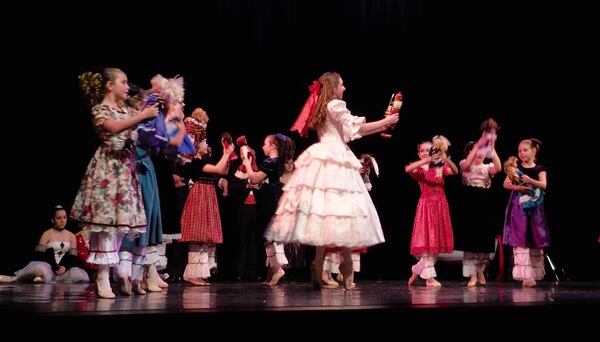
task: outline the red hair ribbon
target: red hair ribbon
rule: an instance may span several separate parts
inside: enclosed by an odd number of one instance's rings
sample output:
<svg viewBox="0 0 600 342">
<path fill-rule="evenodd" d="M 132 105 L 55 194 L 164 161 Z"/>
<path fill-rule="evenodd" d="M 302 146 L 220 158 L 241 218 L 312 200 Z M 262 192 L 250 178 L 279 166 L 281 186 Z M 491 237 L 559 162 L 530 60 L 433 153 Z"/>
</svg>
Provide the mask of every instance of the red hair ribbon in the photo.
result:
<svg viewBox="0 0 600 342">
<path fill-rule="evenodd" d="M 310 94 L 295 122 L 289 131 L 298 131 L 302 137 L 307 135 L 309 123 L 310 118 L 314 115 L 314 111 L 320 94 L 321 84 L 316 80 L 309 86 Z"/>
</svg>

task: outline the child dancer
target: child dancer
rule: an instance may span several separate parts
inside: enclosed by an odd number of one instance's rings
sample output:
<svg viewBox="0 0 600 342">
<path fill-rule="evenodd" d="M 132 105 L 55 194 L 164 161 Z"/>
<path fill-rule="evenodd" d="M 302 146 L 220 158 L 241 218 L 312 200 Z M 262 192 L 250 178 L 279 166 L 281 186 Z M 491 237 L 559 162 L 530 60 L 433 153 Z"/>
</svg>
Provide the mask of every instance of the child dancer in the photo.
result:
<svg viewBox="0 0 600 342">
<path fill-rule="evenodd" d="M 513 276 L 514 280 L 522 280 L 522 287 L 532 287 L 536 285 L 536 280 L 542 280 L 545 274 L 544 265 L 544 248 L 550 245 L 549 233 L 544 210 L 543 199 L 544 191 L 547 186 L 547 171 L 544 166 L 536 163 L 536 158 L 541 146 L 541 142 L 533 137 L 520 142 L 518 149 L 518 155 L 521 162 L 518 168 L 519 178 L 513 181 L 507 176 L 504 182 L 504 187 L 512 192 L 506 210 L 504 228 L 504 243 L 513 247 L 514 259 Z"/>
<path fill-rule="evenodd" d="M 411 268 L 412 274 L 408 281 L 410 287 L 419 276 L 426 280 L 427 286 L 439 287 L 442 285 L 435 279 L 436 272 L 434 267 L 439 253 L 452 253 L 454 244 L 452 227 L 448 205 L 445 194 L 444 178 L 449 175 L 454 175 L 458 173 L 457 167 L 450 159 L 447 154 L 447 150 L 450 143 L 444 136 L 438 135 L 433 138 L 431 143 L 425 142 L 418 145 L 420 159 L 406 166 L 405 171 L 419 183 L 421 194 L 417 206 L 413 229 L 411 244 L 411 255 L 420 256 L 420 261 Z"/>
</svg>

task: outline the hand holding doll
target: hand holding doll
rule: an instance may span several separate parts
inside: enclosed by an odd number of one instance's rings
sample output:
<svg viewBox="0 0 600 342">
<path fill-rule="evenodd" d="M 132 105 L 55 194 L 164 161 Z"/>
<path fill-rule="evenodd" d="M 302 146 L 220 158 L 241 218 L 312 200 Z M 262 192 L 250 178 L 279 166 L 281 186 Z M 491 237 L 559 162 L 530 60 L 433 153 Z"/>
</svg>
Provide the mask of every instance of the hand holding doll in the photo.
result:
<svg viewBox="0 0 600 342">
<path fill-rule="evenodd" d="M 521 179 L 522 173 L 518 168 L 518 158 L 514 156 L 510 156 L 504 163 L 504 170 L 506 174 L 510 180 L 513 185 L 520 185 L 522 184 Z"/>
<path fill-rule="evenodd" d="M 403 101 L 403 96 L 401 92 L 397 92 L 397 93 L 391 95 L 390 101 L 386 110 L 385 115 L 386 116 L 387 116 L 395 114 L 399 114 Z M 392 135 L 388 133 L 383 132 L 379 134 L 384 138 L 390 138 L 393 136 Z M 390 130 L 394 128 L 396 124 L 394 124 L 387 126 Z"/>
<path fill-rule="evenodd" d="M 482 134 L 482 138 L 480 141 L 479 152 L 481 154 L 485 154 L 486 158 L 490 159 L 492 158 L 491 153 L 494 148 L 495 142 L 497 138 L 497 131 L 499 130 L 499 126 L 495 120 L 490 117 L 483 122 L 481 126 Z M 485 142 L 481 140 L 485 138 Z"/>
</svg>

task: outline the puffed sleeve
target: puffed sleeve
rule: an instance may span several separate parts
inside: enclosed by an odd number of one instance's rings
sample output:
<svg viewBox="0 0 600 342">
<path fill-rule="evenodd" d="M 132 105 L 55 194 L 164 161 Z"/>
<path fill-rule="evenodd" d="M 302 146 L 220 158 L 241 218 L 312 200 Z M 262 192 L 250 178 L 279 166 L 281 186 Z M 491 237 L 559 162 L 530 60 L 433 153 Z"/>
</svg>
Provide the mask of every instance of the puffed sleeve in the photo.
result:
<svg viewBox="0 0 600 342">
<path fill-rule="evenodd" d="M 547 170 L 546 166 L 542 165 L 539 165 L 538 163 L 537 171 L 539 176 L 539 173 L 543 172 L 547 172 Z"/>
<path fill-rule="evenodd" d="M 494 168 L 494 164 L 492 163 L 486 163 L 488 164 L 483 164 L 484 166 L 485 174 L 487 177 L 491 177 L 490 174 L 490 170 Z"/>
<path fill-rule="evenodd" d="M 344 142 L 348 142 L 363 137 L 359 133 L 360 125 L 366 122 L 365 117 L 353 116 L 350 112 L 346 107 L 346 103 L 341 100 L 331 100 L 327 106 L 328 112 L 331 118 L 335 121 L 341 123 L 343 131 L 343 137 Z"/>
<path fill-rule="evenodd" d="M 191 163 L 188 163 L 183 166 L 183 175 L 186 177 L 192 178 L 193 180 L 197 180 L 197 179 L 206 175 L 207 175 L 203 170 L 204 166 L 208 164 L 208 161 L 198 158 L 194 158 Z"/>
<path fill-rule="evenodd" d="M 414 179 L 418 181 L 420 181 L 424 179 L 425 177 L 425 173 L 426 171 L 422 168 L 424 167 L 419 167 L 409 172 L 409 175 Z"/>
<path fill-rule="evenodd" d="M 263 162 L 258 165 L 259 170 L 267 174 L 267 178 L 271 181 L 278 180 L 283 173 L 283 169 L 281 164 L 278 158 L 267 158 L 263 160 Z"/>
<path fill-rule="evenodd" d="M 443 166 L 443 175 L 446 176 L 450 175 L 452 174 L 452 170 L 449 164 L 450 163 L 445 162 Z"/>
<path fill-rule="evenodd" d="M 99 105 L 94 106 L 92 110 L 92 114 L 94 122 L 94 127 L 99 127 L 103 125 L 106 120 L 111 119 L 111 115 L 110 115 L 108 107 L 104 105 L 99 104 Z"/>
</svg>

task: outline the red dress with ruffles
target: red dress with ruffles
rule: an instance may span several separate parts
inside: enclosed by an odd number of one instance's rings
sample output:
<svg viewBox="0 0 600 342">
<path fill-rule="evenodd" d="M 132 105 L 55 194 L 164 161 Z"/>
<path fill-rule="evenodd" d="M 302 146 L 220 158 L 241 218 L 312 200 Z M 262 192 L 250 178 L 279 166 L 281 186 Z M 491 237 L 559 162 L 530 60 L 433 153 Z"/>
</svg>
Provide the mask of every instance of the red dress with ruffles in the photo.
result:
<svg viewBox="0 0 600 342">
<path fill-rule="evenodd" d="M 454 248 L 453 233 L 448 203 L 445 194 L 444 176 L 450 174 L 451 170 L 448 164 L 444 163 L 442 167 L 430 167 L 427 171 L 422 167 L 420 167 L 410 173 L 411 177 L 418 181 L 421 191 L 421 195 L 418 202 L 416 211 L 411 242 L 411 255 L 419 255 L 425 253 L 452 253 Z"/>
</svg>

